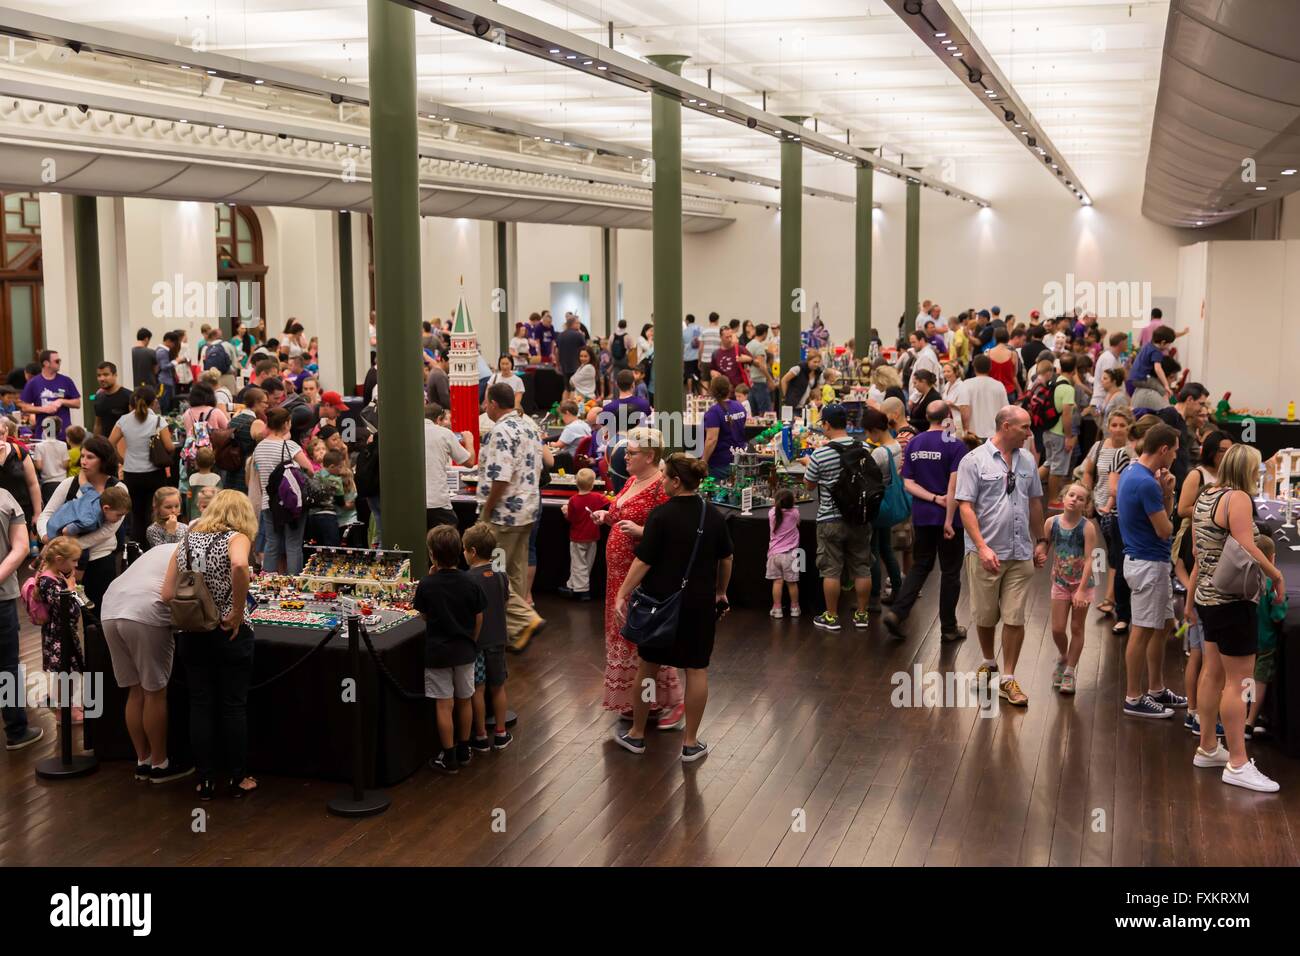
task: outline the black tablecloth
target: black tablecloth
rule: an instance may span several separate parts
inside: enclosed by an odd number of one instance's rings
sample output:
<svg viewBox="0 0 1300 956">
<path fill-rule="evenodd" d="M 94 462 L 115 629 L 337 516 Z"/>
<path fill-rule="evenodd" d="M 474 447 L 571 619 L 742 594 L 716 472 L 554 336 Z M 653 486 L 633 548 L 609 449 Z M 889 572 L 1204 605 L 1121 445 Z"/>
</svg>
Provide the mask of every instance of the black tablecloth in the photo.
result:
<svg viewBox="0 0 1300 956">
<path fill-rule="evenodd" d="M 523 377 L 525 389 L 522 404 L 526 414 L 532 415 L 549 411 L 553 405 L 561 401 L 566 383 L 564 378 L 558 370 L 550 366 L 527 366 L 518 370 Z"/>
<path fill-rule="evenodd" d="M 1271 458 L 1282 448 L 1300 448 L 1300 422 L 1283 422 L 1269 423 L 1256 421 L 1254 425 L 1255 432 L 1253 442 L 1248 442 L 1260 451 L 1262 458 L 1266 461 Z M 1243 422 L 1239 421 L 1220 422 L 1215 420 L 1214 425 L 1231 436 L 1234 442 L 1241 442 Z"/>
<path fill-rule="evenodd" d="M 1286 580 L 1289 609 L 1277 639 L 1275 679 L 1266 692 L 1263 709 L 1271 724 L 1277 743 L 1288 756 L 1300 757 L 1300 699 L 1296 699 L 1300 692 L 1300 552 L 1291 550 L 1293 546 L 1300 546 L 1300 528 L 1282 528 L 1281 506 L 1278 502 L 1270 501 L 1259 505 L 1258 521 L 1272 534 L 1276 549 L 1276 564 Z"/>
<path fill-rule="evenodd" d="M 271 684 L 249 694 L 250 769 L 256 772 L 344 781 L 352 778 L 353 704 L 343 702 L 343 680 L 351 675 L 345 627 L 307 661 Z M 432 701 L 401 699 L 379 675 L 363 644 L 357 695 L 364 710 L 364 738 L 367 743 L 367 785 L 391 786 L 417 771 L 436 747 Z M 122 714 L 127 694 L 113 682 L 110 655 L 102 639 L 93 629 L 86 641 L 87 671 L 105 673 L 104 708 L 101 718 L 91 722 L 95 751 L 100 760 L 126 760 L 135 757 Z M 382 661 L 401 687 L 415 694 L 423 691 L 423 622 L 415 618 L 371 638 Z M 263 625 L 255 630 L 254 685 L 267 680 L 303 658 L 328 632 Z M 179 648 L 168 691 L 170 759 L 192 762 L 189 740 L 189 699 L 183 663 L 183 648 Z"/>
</svg>

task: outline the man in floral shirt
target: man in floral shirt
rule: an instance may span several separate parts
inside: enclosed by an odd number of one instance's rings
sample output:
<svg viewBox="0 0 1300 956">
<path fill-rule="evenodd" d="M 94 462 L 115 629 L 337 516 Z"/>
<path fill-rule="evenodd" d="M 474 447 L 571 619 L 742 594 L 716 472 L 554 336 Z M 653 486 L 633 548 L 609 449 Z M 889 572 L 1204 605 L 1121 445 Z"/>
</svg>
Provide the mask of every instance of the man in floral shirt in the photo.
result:
<svg viewBox="0 0 1300 956">
<path fill-rule="evenodd" d="M 487 390 L 486 412 L 494 426 L 480 448 L 477 494 L 480 505 L 480 520 L 489 524 L 505 557 L 507 575 L 513 592 L 508 612 L 508 625 L 516 649 L 521 649 L 540 627 L 541 619 L 533 612 L 522 615 L 514 612 L 520 599 L 528 594 L 527 574 L 530 533 L 540 514 L 541 503 L 539 478 L 544 463 L 541 436 L 532 422 L 523 418 L 515 408 L 515 393 L 508 384 L 498 383 Z"/>
</svg>

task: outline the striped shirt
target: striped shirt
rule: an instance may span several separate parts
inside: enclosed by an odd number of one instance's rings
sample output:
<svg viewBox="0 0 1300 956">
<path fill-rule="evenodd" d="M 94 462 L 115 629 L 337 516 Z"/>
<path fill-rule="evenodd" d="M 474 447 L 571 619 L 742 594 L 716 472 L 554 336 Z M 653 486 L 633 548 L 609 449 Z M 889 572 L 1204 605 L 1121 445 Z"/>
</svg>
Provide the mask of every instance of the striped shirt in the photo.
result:
<svg viewBox="0 0 1300 956">
<path fill-rule="evenodd" d="M 813 451 L 805 473 L 805 480 L 819 484 L 819 501 L 816 522 L 840 520 L 842 517 L 831 496 L 830 491 L 839 476 L 841 469 L 841 453 L 831 448 L 830 443 Z M 832 443 L 847 447 L 855 445 L 855 439 L 847 437 L 833 439 Z"/>
<path fill-rule="evenodd" d="M 283 439 L 266 438 L 257 443 L 253 454 L 255 465 L 262 492 L 261 508 L 266 511 L 269 507 L 270 498 L 267 493 L 268 480 L 272 472 L 283 462 L 288 462 L 303 449 L 291 439 Z"/>
</svg>

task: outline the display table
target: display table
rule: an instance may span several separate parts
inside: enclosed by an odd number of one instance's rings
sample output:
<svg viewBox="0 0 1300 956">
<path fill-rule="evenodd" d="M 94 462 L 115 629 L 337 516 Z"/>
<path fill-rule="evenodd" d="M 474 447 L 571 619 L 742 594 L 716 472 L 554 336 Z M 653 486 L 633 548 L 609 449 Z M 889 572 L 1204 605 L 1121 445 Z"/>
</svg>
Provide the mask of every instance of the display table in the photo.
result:
<svg viewBox="0 0 1300 956">
<path fill-rule="evenodd" d="M 346 626 L 308 660 L 266 687 L 251 691 L 248 704 L 250 772 L 344 781 L 351 780 L 352 757 L 353 705 L 343 701 L 343 680 L 350 676 Z M 432 701 L 400 698 L 379 675 L 363 643 L 357 692 L 364 710 L 367 787 L 394 785 L 417 771 L 436 749 Z M 101 638 L 86 640 L 86 671 L 106 674 L 103 716 L 91 722 L 96 755 L 102 760 L 130 760 L 135 756 L 122 716 L 127 692 L 115 685 L 108 648 Z M 253 685 L 267 680 L 303 658 L 328 632 L 265 625 L 255 628 Z M 371 638 L 382 661 L 403 688 L 413 693 L 423 691 L 424 624 L 417 617 Z M 182 646 L 178 648 L 168 693 L 170 759 L 191 764 L 188 693 Z"/>
<path fill-rule="evenodd" d="M 1300 447 L 1300 422 L 1275 421 L 1269 422 L 1254 420 L 1254 436 L 1252 441 L 1248 442 L 1259 450 L 1264 461 L 1269 461 L 1280 449 Z M 1235 443 L 1241 443 L 1244 424 L 1243 420 L 1232 420 L 1222 421 L 1214 419 L 1213 424 L 1232 438 Z"/>
<path fill-rule="evenodd" d="M 734 547 L 733 569 L 728 594 L 734 607 L 771 607 L 771 583 L 765 579 L 769 537 L 768 508 L 756 508 L 752 515 L 745 516 L 735 509 L 716 506 L 727 521 Z M 554 591 L 566 583 L 569 572 L 568 525 L 561 511 L 562 501 L 543 498 L 541 520 L 537 536 L 537 571 L 533 586 L 534 593 Z M 821 580 L 816 568 L 816 502 L 807 502 L 797 506 L 801 514 L 800 543 L 807 557 L 807 564 L 800 581 L 800 603 L 805 612 L 817 613 L 825 608 Z M 603 600 L 605 573 L 605 543 L 609 529 L 603 529 L 591 575 L 592 592 L 596 600 Z M 452 501 L 462 531 L 477 521 L 477 502 L 472 496 L 458 495 Z"/>
<path fill-rule="evenodd" d="M 1277 639 L 1275 680 L 1268 688 L 1264 702 L 1264 712 L 1271 720 L 1270 728 L 1278 745 L 1290 757 L 1300 757 L 1300 699 L 1296 699 L 1300 692 L 1300 552 L 1291 549 L 1300 545 L 1300 528 L 1282 528 L 1282 508 L 1278 501 L 1267 501 L 1258 505 L 1258 523 L 1267 529 L 1274 541 L 1276 550 L 1276 564 L 1286 581 L 1289 609 Z"/>
</svg>

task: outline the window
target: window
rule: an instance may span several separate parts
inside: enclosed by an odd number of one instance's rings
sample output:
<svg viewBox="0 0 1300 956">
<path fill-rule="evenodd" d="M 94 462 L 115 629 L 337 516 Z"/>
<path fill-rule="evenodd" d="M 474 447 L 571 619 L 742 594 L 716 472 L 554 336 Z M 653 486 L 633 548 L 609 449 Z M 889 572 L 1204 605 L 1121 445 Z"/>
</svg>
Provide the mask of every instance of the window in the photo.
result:
<svg viewBox="0 0 1300 956">
<path fill-rule="evenodd" d="M 35 193 L 1 193 L 3 217 L 0 221 L 0 369 L 5 370 L 32 362 L 44 346 L 43 323 L 43 274 L 39 199 Z"/>
<path fill-rule="evenodd" d="M 261 232 L 256 215 L 250 207 L 218 204 L 216 208 L 216 244 L 218 281 L 223 285 L 221 303 L 237 304 L 237 310 L 224 308 L 220 319 L 223 334 L 228 337 L 233 333 L 232 320 L 236 310 L 240 319 L 251 326 L 257 324 L 265 314 L 265 279 L 266 273 Z"/>
</svg>

